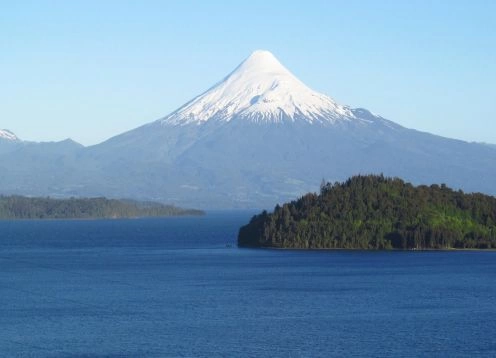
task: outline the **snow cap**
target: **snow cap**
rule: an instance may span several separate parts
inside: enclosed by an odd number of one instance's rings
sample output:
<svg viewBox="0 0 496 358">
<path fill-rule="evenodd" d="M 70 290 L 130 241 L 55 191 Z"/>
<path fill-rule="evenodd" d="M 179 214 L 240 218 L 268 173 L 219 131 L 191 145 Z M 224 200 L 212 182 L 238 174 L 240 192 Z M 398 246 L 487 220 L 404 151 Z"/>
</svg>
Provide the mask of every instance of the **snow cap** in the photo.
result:
<svg viewBox="0 0 496 358">
<path fill-rule="evenodd" d="M 356 119 L 350 108 L 338 104 L 332 99 L 309 88 L 280 63 L 271 52 L 264 50 L 256 50 L 247 58 L 232 72 L 220 82 L 176 111 L 161 120 L 163 124 L 182 125 L 194 123 L 199 124 L 212 120 L 229 122 L 234 119 L 247 120 L 254 122 L 277 123 L 288 121 L 303 121 L 309 123 L 333 123 L 337 121 Z"/>
</svg>

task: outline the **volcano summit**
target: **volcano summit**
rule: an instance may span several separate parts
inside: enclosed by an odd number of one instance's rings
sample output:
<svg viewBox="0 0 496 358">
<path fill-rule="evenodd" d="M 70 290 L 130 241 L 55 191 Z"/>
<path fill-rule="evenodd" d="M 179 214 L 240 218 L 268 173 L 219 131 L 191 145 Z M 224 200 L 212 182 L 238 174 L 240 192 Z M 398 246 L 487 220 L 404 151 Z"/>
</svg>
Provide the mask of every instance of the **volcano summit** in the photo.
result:
<svg viewBox="0 0 496 358">
<path fill-rule="evenodd" d="M 339 120 L 349 120 L 355 118 L 349 108 L 339 105 L 329 97 L 311 90 L 290 72 L 268 51 L 257 50 L 222 81 L 175 112 L 163 119 L 163 122 L 182 124 L 212 120 L 224 121 L 228 122 L 236 118 L 242 118 L 255 122 L 276 122 L 301 120 L 311 123 L 315 122 L 330 123 Z"/>
</svg>

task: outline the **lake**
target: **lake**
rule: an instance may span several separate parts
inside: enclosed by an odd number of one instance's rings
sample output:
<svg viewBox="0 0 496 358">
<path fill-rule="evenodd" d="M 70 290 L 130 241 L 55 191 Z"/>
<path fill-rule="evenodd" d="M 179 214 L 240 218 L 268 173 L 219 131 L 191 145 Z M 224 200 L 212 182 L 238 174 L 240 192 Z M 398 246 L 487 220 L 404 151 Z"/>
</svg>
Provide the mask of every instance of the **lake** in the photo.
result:
<svg viewBox="0 0 496 358">
<path fill-rule="evenodd" d="M 380 356 L 401 357 L 468 357 L 496 356 L 496 252 L 465 251 L 441 252 L 301 251 L 238 249 L 235 244 L 238 227 L 247 222 L 253 212 L 215 212 L 205 216 L 155 219 L 74 221 L 0 221 L 0 355 L 8 357 L 170 357 L 375 357 Z"/>
</svg>

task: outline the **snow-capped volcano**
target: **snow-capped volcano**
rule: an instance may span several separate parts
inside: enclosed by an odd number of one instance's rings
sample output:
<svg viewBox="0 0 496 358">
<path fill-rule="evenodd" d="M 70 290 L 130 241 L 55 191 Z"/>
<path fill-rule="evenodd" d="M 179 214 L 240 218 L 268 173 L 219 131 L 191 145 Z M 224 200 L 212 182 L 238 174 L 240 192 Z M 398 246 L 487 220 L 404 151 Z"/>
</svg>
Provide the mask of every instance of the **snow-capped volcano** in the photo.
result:
<svg viewBox="0 0 496 358">
<path fill-rule="evenodd" d="M 361 173 L 382 173 L 389 176 L 397 176 L 417 184 L 445 183 L 451 187 L 496 194 L 496 150 L 490 146 L 445 138 L 405 128 L 363 109 L 339 105 L 328 96 L 313 91 L 294 76 L 268 51 L 256 51 L 223 80 L 170 115 L 116 136 L 100 144 L 85 148 L 69 141 L 57 143 L 29 143 L 15 140 L 15 136 L 7 131 L 0 131 L 0 187 L 4 192 L 34 195 L 81 196 L 105 196 L 160 201 L 199 208 L 271 208 L 276 204 L 296 198 L 309 191 L 317 191 L 322 178 L 334 182 Z"/>
<path fill-rule="evenodd" d="M 232 72 L 220 82 L 176 111 L 161 120 L 163 124 L 178 124 L 201 123 L 211 120 L 229 121 L 235 118 L 244 118 L 256 122 L 278 122 L 286 120 L 292 121 L 301 120 L 308 122 L 332 123 L 338 120 L 348 120 L 357 119 L 350 108 L 337 104 L 332 98 L 314 91 L 308 87 L 297 78 L 276 59 L 270 51 L 256 50 Z"/>
<path fill-rule="evenodd" d="M 0 129 L 0 139 L 2 139 L 10 141 L 19 141 L 18 137 L 15 134 L 8 130 L 4 129 Z"/>
</svg>

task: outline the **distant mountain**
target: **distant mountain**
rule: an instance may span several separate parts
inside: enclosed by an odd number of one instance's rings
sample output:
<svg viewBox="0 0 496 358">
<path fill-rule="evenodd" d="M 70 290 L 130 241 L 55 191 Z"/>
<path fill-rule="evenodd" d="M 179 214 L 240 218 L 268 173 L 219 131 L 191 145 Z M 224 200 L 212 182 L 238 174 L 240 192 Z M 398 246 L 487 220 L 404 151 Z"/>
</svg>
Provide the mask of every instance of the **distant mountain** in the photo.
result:
<svg viewBox="0 0 496 358">
<path fill-rule="evenodd" d="M 71 193 L 66 193 L 67 188 L 71 188 L 71 181 L 77 180 L 80 174 L 78 159 L 85 148 L 80 144 L 70 139 L 58 142 L 36 142 L 22 141 L 17 136 L 15 140 L 0 140 L 0 194 L 15 194 L 35 196 L 39 195 L 70 196 Z"/>
<path fill-rule="evenodd" d="M 383 173 L 389 176 L 398 176 L 415 183 L 443 182 L 455 188 L 496 194 L 496 151 L 490 146 L 445 138 L 405 128 L 365 109 L 356 109 L 341 105 L 329 97 L 311 90 L 283 66 L 269 51 L 255 51 L 229 75 L 207 91 L 163 118 L 112 138 L 98 145 L 82 149 L 75 145 L 45 157 L 44 150 L 35 155 L 29 151 L 19 152 L 13 161 L 0 156 L 0 163 L 22 167 L 17 173 L 0 175 L 0 187 L 8 192 L 36 194 L 129 197 L 204 208 L 267 207 L 317 189 L 321 180 L 340 181 L 358 173 Z"/>
<path fill-rule="evenodd" d="M 8 152 L 14 150 L 20 142 L 20 141 L 16 135 L 10 131 L 5 129 L 0 129 L 0 154 Z"/>
</svg>

